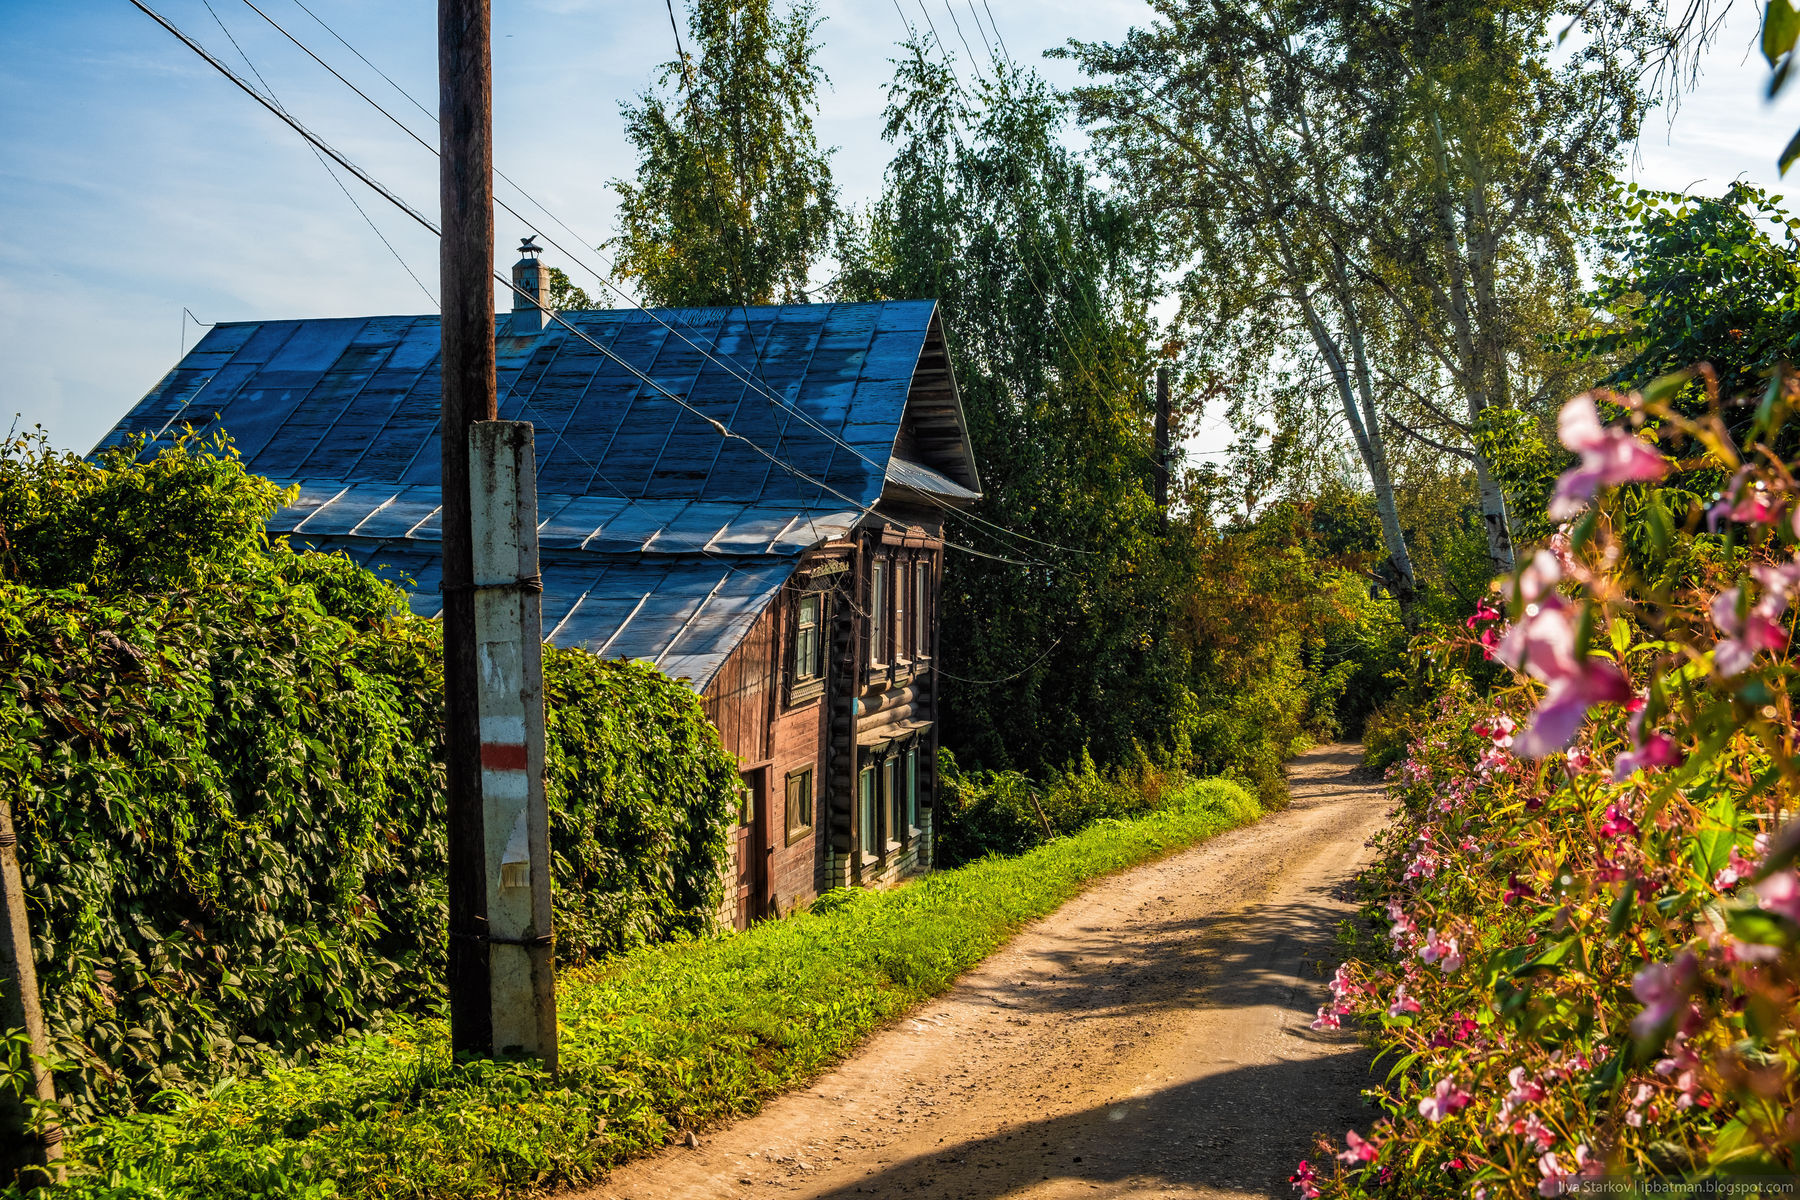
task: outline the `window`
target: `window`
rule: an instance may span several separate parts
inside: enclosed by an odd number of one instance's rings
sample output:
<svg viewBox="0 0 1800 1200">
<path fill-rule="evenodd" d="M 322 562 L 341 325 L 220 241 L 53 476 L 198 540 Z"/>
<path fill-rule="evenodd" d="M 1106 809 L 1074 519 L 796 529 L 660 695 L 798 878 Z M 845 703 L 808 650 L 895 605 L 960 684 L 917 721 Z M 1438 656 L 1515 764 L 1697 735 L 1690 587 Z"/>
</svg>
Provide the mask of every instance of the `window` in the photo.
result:
<svg viewBox="0 0 1800 1200">
<path fill-rule="evenodd" d="M 896 573 L 895 598 L 895 659 L 903 663 L 910 658 L 914 635 L 911 623 L 910 599 L 913 589 L 907 585 L 912 572 L 909 564 L 901 564 Z"/>
<path fill-rule="evenodd" d="M 906 824 L 909 831 L 918 828 L 918 775 L 917 768 L 918 752 L 916 748 L 906 751 L 904 776 L 905 784 L 905 804 Z"/>
<path fill-rule="evenodd" d="M 922 559 L 915 566 L 915 600 L 913 604 L 915 636 L 915 657 L 924 658 L 930 656 L 932 643 L 930 622 L 931 594 L 931 577 L 929 560 Z"/>
<path fill-rule="evenodd" d="M 787 775 L 786 783 L 786 843 L 791 844 L 810 831 L 813 824 L 813 773 L 810 768 Z"/>
<path fill-rule="evenodd" d="M 900 826 L 899 761 L 898 756 L 890 756 L 882 764 L 882 794 L 886 841 L 890 846 L 900 843 L 902 831 Z"/>
<path fill-rule="evenodd" d="M 866 854 L 873 854 L 876 843 L 876 779 L 874 767 L 868 767 L 861 771 L 859 777 L 859 849 Z"/>
<path fill-rule="evenodd" d="M 870 643 L 869 662 L 878 666 L 887 662 L 888 620 L 888 576 L 886 563 L 878 559 L 871 566 Z"/>
<path fill-rule="evenodd" d="M 823 592 L 803 593 L 797 600 L 795 610 L 792 675 L 789 700 L 808 698 L 822 689 L 824 678 L 824 618 L 825 606 Z"/>
</svg>

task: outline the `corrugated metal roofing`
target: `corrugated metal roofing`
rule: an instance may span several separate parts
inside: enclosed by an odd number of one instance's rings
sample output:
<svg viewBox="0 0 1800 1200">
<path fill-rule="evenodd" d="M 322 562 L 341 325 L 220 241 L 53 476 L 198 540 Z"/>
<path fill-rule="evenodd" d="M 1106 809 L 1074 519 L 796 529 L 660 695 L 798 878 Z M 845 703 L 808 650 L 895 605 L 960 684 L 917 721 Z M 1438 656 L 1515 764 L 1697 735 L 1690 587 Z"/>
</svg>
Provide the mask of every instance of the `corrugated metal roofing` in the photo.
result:
<svg viewBox="0 0 1800 1200">
<path fill-rule="evenodd" d="M 703 687 L 810 546 L 850 530 L 891 480 L 952 496 L 976 494 L 929 468 L 893 459 L 893 446 L 936 305 L 921 301 L 688 310 L 610 310 L 563 314 L 581 337 L 555 323 L 536 335 L 497 337 L 499 413 L 535 425 L 546 639 L 646 659 Z M 299 487 L 299 497 L 270 522 L 270 532 L 324 550 L 339 550 L 391 577 L 409 579 L 414 610 L 435 615 L 439 606 L 439 325 L 436 316 L 253 322 L 217 325 L 95 448 L 104 449 L 138 433 L 153 435 L 147 455 L 185 426 L 229 433 L 249 470 Z M 661 387 L 741 437 L 729 438 L 657 389 Z M 813 483 L 775 465 L 749 442 L 813 477 Z"/>
</svg>

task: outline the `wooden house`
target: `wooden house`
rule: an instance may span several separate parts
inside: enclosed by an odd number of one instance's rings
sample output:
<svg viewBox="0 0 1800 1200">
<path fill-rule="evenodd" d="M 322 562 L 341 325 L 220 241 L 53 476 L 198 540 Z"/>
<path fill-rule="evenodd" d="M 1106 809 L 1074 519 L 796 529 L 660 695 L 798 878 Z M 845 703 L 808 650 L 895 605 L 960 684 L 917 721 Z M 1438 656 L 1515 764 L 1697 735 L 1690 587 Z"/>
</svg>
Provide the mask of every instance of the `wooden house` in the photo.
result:
<svg viewBox="0 0 1800 1200">
<path fill-rule="evenodd" d="M 601 310 L 548 316 L 534 255 L 513 269 L 528 298 L 497 319 L 499 415 L 536 425 L 544 636 L 551 643 L 647 660 L 692 684 L 741 767 L 745 795 L 725 903 L 734 924 L 787 911 L 833 886 L 886 884 L 930 865 L 937 723 L 937 623 L 945 515 L 978 498 L 979 481 L 935 303 L 925 301 L 686 310 Z M 271 534 L 348 556 L 407 585 L 416 613 L 439 613 L 439 325 L 435 315 L 226 323 L 214 327 L 96 448 L 142 433 L 164 441 L 183 425 L 230 433 L 249 470 L 298 487 L 298 498 L 270 521 Z"/>
</svg>

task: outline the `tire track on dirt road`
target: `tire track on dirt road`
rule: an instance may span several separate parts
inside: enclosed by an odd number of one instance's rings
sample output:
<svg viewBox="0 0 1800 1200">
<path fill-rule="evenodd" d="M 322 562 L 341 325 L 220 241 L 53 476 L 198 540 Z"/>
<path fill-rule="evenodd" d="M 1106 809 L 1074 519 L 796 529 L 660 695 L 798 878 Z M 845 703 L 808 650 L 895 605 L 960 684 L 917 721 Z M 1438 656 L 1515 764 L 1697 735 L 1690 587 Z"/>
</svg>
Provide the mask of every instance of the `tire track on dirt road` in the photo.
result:
<svg viewBox="0 0 1800 1200">
<path fill-rule="evenodd" d="M 1386 803 L 1380 786 L 1356 777 L 1360 747 L 1337 744 L 1312 751 L 1291 764 L 1291 807 L 1184 852 L 1105 880 L 1033 925 L 937 999 L 871 1039 L 850 1059 L 809 1087 L 774 1099 L 761 1112 L 618 1170 L 600 1185 L 563 1200 L 707 1200 L 735 1196 L 822 1200 L 862 1196 L 989 1200 L 1007 1198 L 1289 1196 L 1286 1178 L 1318 1133 L 1368 1125 L 1357 1091 L 1368 1082 L 1368 1057 L 1348 1032 L 1318 1033 L 1309 1028 L 1335 957 L 1335 926 L 1354 912 L 1346 888 L 1370 853 L 1364 843 L 1382 824 Z"/>
</svg>

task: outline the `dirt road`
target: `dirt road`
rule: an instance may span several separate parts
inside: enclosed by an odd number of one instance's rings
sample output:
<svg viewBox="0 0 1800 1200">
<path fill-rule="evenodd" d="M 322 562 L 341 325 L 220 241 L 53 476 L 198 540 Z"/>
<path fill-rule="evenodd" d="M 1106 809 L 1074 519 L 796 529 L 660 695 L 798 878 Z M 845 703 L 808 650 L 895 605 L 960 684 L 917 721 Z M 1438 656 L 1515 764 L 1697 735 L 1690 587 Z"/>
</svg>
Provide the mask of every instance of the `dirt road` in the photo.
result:
<svg viewBox="0 0 1800 1200">
<path fill-rule="evenodd" d="M 772 1101 L 761 1113 L 619 1170 L 582 1200 L 712 1200 L 719 1197 L 928 1197 L 938 1200 L 1139 1196 L 1292 1196 L 1286 1178 L 1315 1135 L 1369 1124 L 1357 1092 L 1367 1079 L 1367 1058 L 1347 1033 L 1314 1033 L 1309 1027 L 1334 958 L 1334 927 L 1353 912 L 1344 887 L 1369 854 L 1363 842 L 1380 826 L 1385 805 L 1379 786 L 1352 779 L 1359 748 L 1339 745 L 1318 749 L 1294 763 L 1292 807 L 1164 861 L 1108 879 L 1026 930 L 943 997 L 870 1040 L 856 1056 L 809 1088 Z"/>
</svg>

